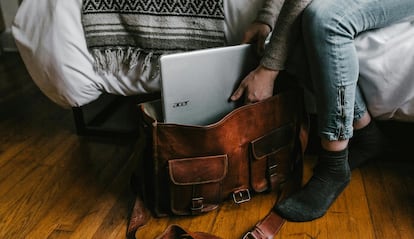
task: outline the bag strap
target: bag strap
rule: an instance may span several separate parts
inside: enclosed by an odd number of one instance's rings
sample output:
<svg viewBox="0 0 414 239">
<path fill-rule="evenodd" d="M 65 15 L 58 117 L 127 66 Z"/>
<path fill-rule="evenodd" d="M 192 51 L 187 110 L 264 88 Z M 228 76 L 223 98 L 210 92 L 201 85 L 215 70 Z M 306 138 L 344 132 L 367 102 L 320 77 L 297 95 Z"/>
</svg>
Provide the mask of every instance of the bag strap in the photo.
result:
<svg viewBox="0 0 414 239">
<path fill-rule="evenodd" d="M 139 195 L 140 194 L 136 194 L 134 205 L 130 216 L 129 219 L 127 231 L 127 238 L 130 239 L 135 239 L 135 237 L 136 231 L 147 223 L 150 217 L 150 213 Z"/>
<path fill-rule="evenodd" d="M 222 239 L 218 237 L 213 235 L 201 232 L 190 232 L 177 225 L 171 225 L 167 227 L 167 228 L 161 235 L 156 238 L 157 239 Z"/>
<path fill-rule="evenodd" d="M 248 232 L 244 235 L 242 239 L 273 239 L 275 235 L 279 232 L 286 220 L 279 215 L 274 209 L 277 203 L 283 199 L 288 195 L 301 187 L 302 175 L 302 165 L 305 153 L 306 148 L 308 143 L 309 127 L 310 121 L 308 116 L 304 110 L 303 112 L 302 119 L 298 124 L 299 130 L 298 141 L 296 145 L 300 148 L 294 150 L 298 153 L 295 165 L 296 172 L 292 176 L 292 180 L 285 185 L 279 195 L 278 199 L 275 204 L 271 211 L 260 221 Z"/>
<path fill-rule="evenodd" d="M 282 218 L 274 209 L 277 203 L 283 199 L 288 195 L 293 192 L 300 187 L 301 177 L 299 177 L 302 173 L 297 173 L 292 179 L 292 180 L 284 185 L 282 190 L 279 194 L 278 198 L 273 207 L 271 211 L 260 221 L 249 231 L 241 239 L 273 239 L 280 230 L 286 221 L 286 219 Z M 302 159 L 301 155 L 299 160 L 303 160 Z"/>
<path fill-rule="evenodd" d="M 282 217 L 277 214 L 274 210 L 271 210 L 267 216 L 255 225 L 253 229 L 245 234 L 242 239 L 270 239 L 274 237 L 279 231 L 283 225 L 285 221 Z M 138 229 L 145 225 L 148 220 L 147 214 L 147 210 L 143 204 L 142 200 L 137 196 L 132 214 L 128 223 L 127 236 L 128 239 L 136 239 L 135 235 Z M 194 232 L 188 231 L 181 227 L 177 225 L 170 225 L 161 235 L 156 238 L 157 239 L 221 239 L 221 238 L 211 234 L 200 232 Z"/>
</svg>

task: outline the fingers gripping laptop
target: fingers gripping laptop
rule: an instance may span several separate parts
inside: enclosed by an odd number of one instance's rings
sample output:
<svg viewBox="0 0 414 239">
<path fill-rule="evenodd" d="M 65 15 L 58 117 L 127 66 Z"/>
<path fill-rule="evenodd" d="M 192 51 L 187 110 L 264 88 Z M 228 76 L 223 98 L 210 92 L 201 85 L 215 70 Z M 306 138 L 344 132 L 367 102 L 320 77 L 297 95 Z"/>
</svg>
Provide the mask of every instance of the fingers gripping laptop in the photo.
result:
<svg viewBox="0 0 414 239">
<path fill-rule="evenodd" d="M 164 121 L 166 123 L 173 123 L 193 125 L 205 125 L 215 123 L 236 107 L 235 102 L 231 102 L 229 99 L 233 92 L 238 86 L 240 82 L 258 63 L 258 59 L 252 46 L 247 44 L 233 46 L 207 49 L 188 52 L 165 55 L 160 57 L 161 78 L 161 99 Z"/>
</svg>

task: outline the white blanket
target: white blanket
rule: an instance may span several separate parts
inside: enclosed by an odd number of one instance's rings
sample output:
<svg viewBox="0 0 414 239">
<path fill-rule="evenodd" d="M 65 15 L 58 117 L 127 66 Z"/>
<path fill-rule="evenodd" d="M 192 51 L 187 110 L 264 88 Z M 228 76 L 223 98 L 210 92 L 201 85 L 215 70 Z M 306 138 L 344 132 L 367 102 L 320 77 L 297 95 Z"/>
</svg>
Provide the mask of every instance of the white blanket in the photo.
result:
<svg viewBox="0 0 414 239">
<path fill-rule="evenodd" d="M 407 21 L 388 27 L 364 33 L 356 38 L 356 46 L 359 57 L 360 69 L 360 77 L 359 84 L 365 96 L 370 113 L 376 118 L 385 120 L 391 119 L 414 122 L 414 21 Z"/>
<path fill-rule="evenodd" d="M 149 77 L 151 72 L 158 69 L 152 69 L 153 63 L 148 67 L 138 67 L 126 74 L 122 72 L 115 74 L 97 74 L 93 68 L 93 59 L 86 46 L 83 29 L 81 23 L 81 8 L 82 0 L 24 0 L 20 7 L 13 23 L 12 30 L 17 46 L 26 66 L 34 81 L 43 93 L 53 101 L 63 107 L 82 106 L 96 99 L 104 92 L 120 95 L 131 95 L 159 91 L 159 77 Z M 238 42 L 239 30 L 235 27 L 242 28 L 252 21 L 254 15 L 252 13 L 262 1 L 238 0 L 225 0 L 225 14 L 233 16 L 226 20 L 226 37 L 231 44 Z M 242 14 L 246 16 L 238 20 Z"/>
<path fill-rule="evenodd" d="M 34 81 L 46 96 L 63 107 L 71 107 L 84 105 L 96 99 L 104 92 L 120 95 L 133 95 L 157 91 L 159 90 L 159 79 L 147 77 L 152 70 L 150 66 L 143 71 L 139 67 L 129 73 L 107 74 L 99 75 L 93 69 L 93 60 L 87 49 L 81 22 L 81 0 L 25 0 L 21 4 L 12 27 L 12 32 L 15 38 L 17 46 L 26 66 Z M 407 21 L 389 27 L 365 33 L 356 39 L 356 43 L 360 59 L 361 84 L 363 92 L 367 95 L 368 106 L 371 113 L 375 118 L 414 121 L 414 46 L 414 22 Z M 255 1 L 247 0 L 225 0 L 225 8 L 226 38 L 229 44 L 238 44 L 246 26 L 254 19 L 257 9 L 261 6 L 262 0 Z"/>
</svg>

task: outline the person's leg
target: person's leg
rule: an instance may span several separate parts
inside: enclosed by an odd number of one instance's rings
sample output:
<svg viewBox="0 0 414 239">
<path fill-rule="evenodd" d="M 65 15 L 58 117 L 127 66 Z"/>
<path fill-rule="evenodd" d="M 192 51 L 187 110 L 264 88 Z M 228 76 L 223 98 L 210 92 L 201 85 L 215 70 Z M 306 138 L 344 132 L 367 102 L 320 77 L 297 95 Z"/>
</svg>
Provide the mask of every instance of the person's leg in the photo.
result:
<svg viewBox="0 0 414 239">
<path fill-rule="evenodd" d="M 353 123 L 357 124 L 367 110 L 363 99 L 357 89 L 357 82 L 359 74 L 358 58 L 353 39 L 360 33 L 367 30 L 383 27 L 414 15 L 414 1 L 410 0 L 313 0 L 309 7 L 305 10 L 303 18 L 303 29 L 312 77 L 316 93 L 319 123 L 318 123 L 321 136 L 329 141 L 334 141 L 340 139 L 350 139 L 353 134 Z"/>
<path fill-rule="evenodd" d="M 281 216 L 293 221 L 309 221 L 323 216 L 337 197 L 349 183 L 351 174 L 348 162 L 348 141 L 353 136 L 354 108 L 363 109 L 357 114 L 355 124 L 369 123 L 370 119 L 364 117 L 366 108 L 362 100 L 356 101 L 357 82 L 359 70 L 357 53 L 353 43 L 355 36 L 362 31 L 382 27 L 414 14 L 414 0 L 313 0 L 304 13 L 303 20 L 303 29 L 315 92 L 317 107 L 319 131 L 321 138 L 322 151 L 320 155 L 318 164 L 314 170 L 314 174 L 308 183 L 300 190 L 278 204 L 275 208 Z"/>
<path fill-rule="evenodd" d="M 377 126 L 375 121 L 370 119 L 371 117 L 366 108 L 364 103 L 364 99 L 361 92 L 357 86 L 356 92 L 354 114 L 353 135 L 349 142 L 349 151 L 348 160 L 351 171 L 352 170 L 359 167 L 368 161 L 377 157 L 380 156 L 387 146 L 386 137 L 382 133 Z"/>
</svg>

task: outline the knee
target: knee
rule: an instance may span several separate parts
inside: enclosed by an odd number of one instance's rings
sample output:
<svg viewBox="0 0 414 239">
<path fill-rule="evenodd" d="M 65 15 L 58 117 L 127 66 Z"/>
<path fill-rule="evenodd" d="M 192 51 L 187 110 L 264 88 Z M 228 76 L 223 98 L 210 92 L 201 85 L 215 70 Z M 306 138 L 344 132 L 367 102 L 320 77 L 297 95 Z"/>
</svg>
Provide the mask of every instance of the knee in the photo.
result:
<svg viewBox="0 0 414 239">
<path fill-rule="evenodd" d="M 326 34 L 330 27 L 334 21 L 334 17 L 332 13 L 329 9 L 326 9 L 326 5 L 317 3 L 319 1 L 314 1 L 304 10 L 302 18 L 302 25 L 305 35 L 322 37 L 321 33 L 322 34 Z"/>
<path fill-rule="evenodd" d="M 329 37 L 341 35 L 342 36 L 348 35 L 352 35 L 353 29 L 352 24 L 350 20 L 351 13 L 346 13 L 347 9 L 346 7 L 342 8 L 337 1 L 321 1 L 315 0 L 304 10 L 302 18 L 302 25 L 304 34 L 309 37 L 323 39 L 328 39 Z"/>
</svg>

